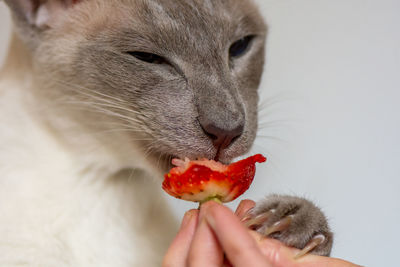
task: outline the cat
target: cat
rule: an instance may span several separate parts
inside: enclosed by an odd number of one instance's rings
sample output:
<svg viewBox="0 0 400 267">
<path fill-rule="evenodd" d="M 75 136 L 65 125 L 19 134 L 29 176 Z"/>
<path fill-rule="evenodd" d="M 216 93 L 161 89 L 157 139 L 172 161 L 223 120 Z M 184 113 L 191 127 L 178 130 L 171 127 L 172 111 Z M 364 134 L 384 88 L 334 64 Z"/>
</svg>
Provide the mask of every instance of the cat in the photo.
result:
<svg viewBox="0 0 400 267">
<path fill-rule="evenodd" d="M 250 150 L 256 135 L 257 119 L 258 89 L 263 71 L 267 27 L 255 4 L 250 0 L 88 0 L 4 0 L 12 12 L 15 26 L 8 56 L 0 77 L 0 266 L 160 266 L 165 251 L 177 230 L 177 223 L 165 201 L 160 185 L 162 174 L 170 168 L 172 158 L 210 158 L 226 163 Z M 306 200 L 288 196 L 271 196 L 259 203 L 249 216 L 249 226 L 289 245 L 303 248 L 313 239 L 322 235 L 324 239 L 312 253 L 329 256 L 333 237 L 325 218 L 318 208 Z M 267 230 L 290 217 L 292 222 L 287 228 L 272 232 Z M 265 214 L 273 214 L 268 220 Z"/>
</svg>

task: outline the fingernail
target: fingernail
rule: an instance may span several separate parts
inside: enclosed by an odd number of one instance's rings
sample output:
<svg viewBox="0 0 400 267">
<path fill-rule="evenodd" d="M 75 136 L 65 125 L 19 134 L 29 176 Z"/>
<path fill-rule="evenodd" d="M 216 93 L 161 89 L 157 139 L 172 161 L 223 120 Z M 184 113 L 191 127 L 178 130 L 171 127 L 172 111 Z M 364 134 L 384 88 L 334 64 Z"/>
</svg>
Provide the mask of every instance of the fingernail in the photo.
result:
<svg viewBox="0 0 400 267">
<path fill-rule="evenodd" d="M 181 224 L 181 228 L 183 228 L 188 225 L 191 220 L 193 217 L 193 213 L 190 209 L 190 211 L 187 211 L 184 216 Z"/>
</svg>

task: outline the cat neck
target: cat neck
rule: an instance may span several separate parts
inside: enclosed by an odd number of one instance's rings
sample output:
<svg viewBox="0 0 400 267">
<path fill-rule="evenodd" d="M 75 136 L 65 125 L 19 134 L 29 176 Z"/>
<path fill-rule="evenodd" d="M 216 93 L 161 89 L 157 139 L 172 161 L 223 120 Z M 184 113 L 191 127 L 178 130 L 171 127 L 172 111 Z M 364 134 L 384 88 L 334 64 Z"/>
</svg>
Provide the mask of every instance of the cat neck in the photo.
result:
<svg viewBox="0 0 400 267">
<path fill-rule="evenodd" d="M 114 147 L 112 140 L 105 140 L 108 136 L 91 132 L 80 123 L 75 123 L 73 118 L 69 118 L 69 114 L 63 115 L 64 109 L 54 108 L 59 104 L 49 105 L 36 94 L 38 87 L 44 87 L 35 76 L 32 55 L 15 34 L 12 38 L 9 54 L 0 75 L 0 126 L 5 131 L 0 131 L 0 147 L 7 148 L 9 158 L 20 153 L 26 155 L 21 159 L 14 159 L 20 163 L 23 158 L 31 169 L 50 169 L 49 174 L 53 175 L 52 167 L 58 167 L 62 169 L 53 169 L 57 173 L 64 173 L 68 170 L 72 170 L 76 173 L 70 173 L 72 177 L 86 176 L 103 182 L 122 170 L 132 169 L 138 169 L 137 173 L 146 173 L 155 176 L 162 177 L 161 173 L 150 166 L 141 154 L 139 149 L 132 149 L 132 147 Z M 80 116 L 84 117 L 86 113 L 80 112 Z M 7 153 L 0 153 L 3 157 Z M 117 143 L 123 143 L 120 139 Z M 7 159 L 7 164 L 11 162 Z"/>
<path fill-rule="evenodd" d="M 53 250 L 58 247 L 60 242 L 76 257 L 76 265 L 91 266 L 90 259 L 95 257 L 105 265 L 108 260 L 110 265 L 129 266 L 138 261 L 151 262 L 152 257 L 155 262 L 154 266 L 159 266 L 161 257 L 175 230 L 175 222 L 162 196 L 161 181 L 150 178 L 149 174 L 134 167 L 144 166 L 139 155 L 125 159 L 124 150 L 120 154 L 101 143 L 102 139 L 92 138 L 84 129 L 65 118 L 56 119 L 48 114 L 52 114 L 52 109 L 47 110 L 33 93 L 38 84 L 33 73 L 32 57 L 20 41 L 14 35 L 9 55 L 0 76 L 0 203 L 12 203 L 12 210 L 0 205 L 0 211 L 4 225 L 8 225 L 20 234 L 21 250 L 30 242 L 30 247 L 41 248 L 40 254 L 56 255 Z M 115 248 L 114 255 L 110 255 L 109 247 Z M 0 228 L 0 236 L 6 236 Z M 49 245 L 42 247 L 43 242 Z"/>
<path fill-rule="evenodd" d="M 74 256 L 75 265 L 84 266 L 93 266 L 92 258 L 106 266 L 128 266 L 137 265 L 160 266 L 160 258 L 175 231 L 175 221 L 163 197 L 160 180 L 149 177 L 148 173 L 136 168 L 147 169 L 141 155 L 126 154 L 124 150 L 111 149 L 103 143 L 103 139 L 92 138 L 86 129 L 64 117 L 57 116 L 50 107 L 43 106 L 40 99 L 34 93 L 39 85 L 33 72 L 32 56 L 15 35 L 10 48 L 10 52 L 0 76 L 0 203 L 10 203 L 0 206 L 3 224 L 11 227 L 0 229 L 0 236 L 7 237 L 7 231 L 17 231 L 21 234 L 15 247 L 20 246 L 22 255 L 25 247 L 37 247 L 38 261 L 41 255 L 59 255 L 53 250 L 61 245 Z M 113 256 L 108 250 L 113 243 Z M 16 241 L 5 239 L 4 243 Z M 8 247 L 2 248 L 0 243 L 0 250 L 4 251 Z M 12 209 L 6 207 L 12 203 Z M 40 244 L 49 244 L 44 247 Z"/>
</svg>

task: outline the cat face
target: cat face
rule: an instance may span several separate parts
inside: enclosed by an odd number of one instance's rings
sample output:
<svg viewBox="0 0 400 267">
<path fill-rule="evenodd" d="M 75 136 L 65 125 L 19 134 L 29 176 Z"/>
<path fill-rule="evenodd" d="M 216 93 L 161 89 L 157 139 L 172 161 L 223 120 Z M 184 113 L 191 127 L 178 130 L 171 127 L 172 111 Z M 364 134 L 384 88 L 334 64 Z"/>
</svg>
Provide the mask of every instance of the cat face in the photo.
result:
<svg viewBox="0 0 400 267">
<path fill-rule="evenodd" d="M 47 16 L 31 12 L 30 18 L 20 24 L 24 36 L 28 27 L 33 33 L 28 41 L 34 52 L 35 70 L 53 93 L 49 95 L 66 97 L 76 103 L 91 103 L 90 108 L 76 116 L 77 120 L 90 114 L 92 122 L 97 121 L 102 128 L 112 130 L 125 129 L 123 142 L 132 142 L 148 149 L 149 153 L 155 157 L 165 156 L 218 159 L 225 162 L 248 151 L 255 138 L 257 127 L 258 88 L 263 68 L 266 27 L 255 6 L 248 0 L 122 0 L 117 1 L 103 0 L 83 0 L 81 1 L 53 1 L 52 5 L 43 7 L 41 12 L 47 12 Z M 13 9 L 21 13 L 21 6 Z M 41 10 L 38 3 L 35 10 Z"/>
</svg>

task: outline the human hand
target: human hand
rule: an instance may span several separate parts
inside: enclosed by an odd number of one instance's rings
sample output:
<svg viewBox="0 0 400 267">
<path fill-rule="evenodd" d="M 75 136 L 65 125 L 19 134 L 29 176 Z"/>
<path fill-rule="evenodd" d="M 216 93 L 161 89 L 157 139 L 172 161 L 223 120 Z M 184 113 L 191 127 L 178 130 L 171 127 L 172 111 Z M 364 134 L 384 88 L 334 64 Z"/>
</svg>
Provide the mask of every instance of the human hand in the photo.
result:
<svg viewBox="0 0 400 267">
<path fill-rule="evenodd" d="M 293 258 L 299 250 L 288 248 L 278 241 L 263 237 L 259 234 L 246 228 L 241 222 L 241 220 L 249 209 L 253 207 L 255 203 L 249 199 L 241 202 L 235 214 L 227 208 L 215 202 L 211 201 L 202 205 L 200 211 L 196 210 L 192 210 L 186 213 L 182 222 L 181 228 L 166 255 L 163 262 L 163 267 L 171 267 L 202 266 L 218 267 L 231 264 L 232 266 L 289 267 L 312 267 L 316 266 L 321 267 L 352 267 L 359 266 L 339 259 L 311 255 L 307 255 L 297 260 Z"/>
</svg>

